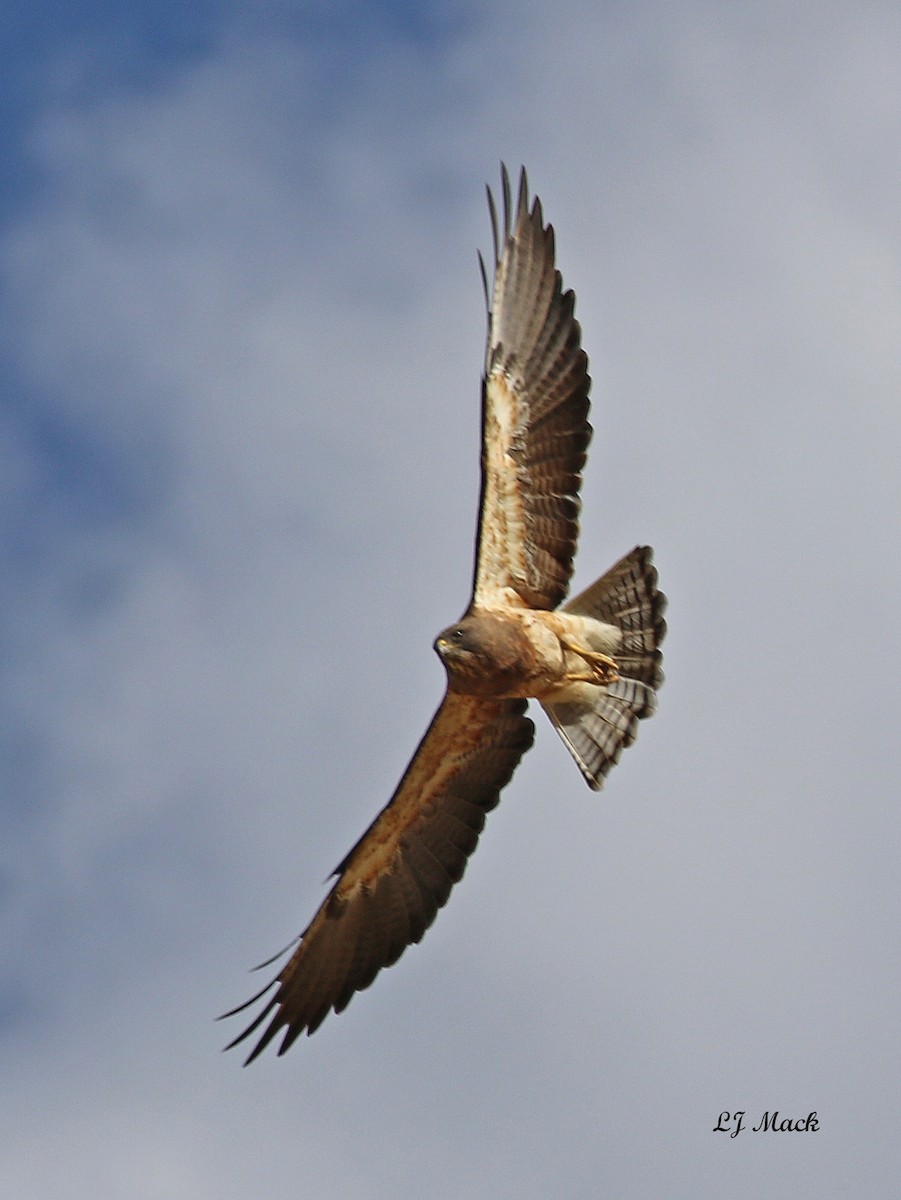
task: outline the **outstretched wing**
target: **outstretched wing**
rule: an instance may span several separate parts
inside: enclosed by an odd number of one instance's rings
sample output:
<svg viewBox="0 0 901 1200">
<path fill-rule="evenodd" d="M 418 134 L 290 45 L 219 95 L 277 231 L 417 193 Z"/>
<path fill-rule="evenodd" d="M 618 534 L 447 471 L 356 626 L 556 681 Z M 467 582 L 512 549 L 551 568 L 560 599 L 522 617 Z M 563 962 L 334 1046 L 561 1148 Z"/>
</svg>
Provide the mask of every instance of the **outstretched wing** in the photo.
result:
<svg viewBox="0 0 901 1200">
<path fill-rule="evenodd" d="M 495 266 L 483 387 L 482 479 L 473 604 L 519 603 L 532 608 L 553 609 L 567 594 L 577 539 L 581 473 L 590 439 L 588 359 L 580 344 L 580 327 L 575 318 L 573 291 L 563 292 L 560 273 L 555 269 L 553 228 L 545 225 L 537 197 L 529 210 L 527 178 L 523 169 L 515 213 L 512 209 L 508 173 L 502 167 L 503 229 L 499 233 L 497 212 L 490 189 L 488 195 L 494 234 Z"/>
<path fill-rule="evenodd" d="M 278 1053 L 284 1053 L 302 1032 L 313 1033 L 332 1009 L 341 1013 L 356 992 L 370 986 L 379 970 L 396 962 L 407 945 L 419 941 L 462 874 L 490 811 L 532 740 L 534 724 L 524 715 L 526 703 L 520 700 L 485 701 L 447 692 L 393 797 L 334 873 L 339 877 L 280 974 L 250 1000 L 225 1016 L 245 1010 L 277 984 L 277 989 L 251 1024 L 227 1048 L 233 1047 L 269 1021 L 246 1062 L 252 1061 L 281 1030 L 285 1031 Z"/>
</svg>

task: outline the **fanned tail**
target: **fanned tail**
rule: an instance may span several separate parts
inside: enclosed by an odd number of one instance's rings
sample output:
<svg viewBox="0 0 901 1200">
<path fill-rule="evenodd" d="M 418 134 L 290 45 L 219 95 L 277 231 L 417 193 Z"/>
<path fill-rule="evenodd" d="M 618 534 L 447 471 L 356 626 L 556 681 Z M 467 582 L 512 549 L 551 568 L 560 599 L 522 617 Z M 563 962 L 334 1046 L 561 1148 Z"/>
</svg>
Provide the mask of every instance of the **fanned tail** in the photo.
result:
<svg viewBox="0 0 901 1200">
<path fill-rule="evenodd" d="M 591 617 L 618 628 L 623 636 L 616 656 L 619 678 L 605 687 L 585 685 L 575 697 L 541 704 L 591 787 L 598 791 L 611 767 L 618 761 L 623 749 L 635 740 L 639 720 L 649 716 L 656 710 L 656 692 L 663 681 L 661 645 L 666 631 L 664 616 L 666 597 L 657 589 L 657 575 L 650 547 L 636 547 L 596 582 L 561 608 L 565 612 Z"/>
</svg>

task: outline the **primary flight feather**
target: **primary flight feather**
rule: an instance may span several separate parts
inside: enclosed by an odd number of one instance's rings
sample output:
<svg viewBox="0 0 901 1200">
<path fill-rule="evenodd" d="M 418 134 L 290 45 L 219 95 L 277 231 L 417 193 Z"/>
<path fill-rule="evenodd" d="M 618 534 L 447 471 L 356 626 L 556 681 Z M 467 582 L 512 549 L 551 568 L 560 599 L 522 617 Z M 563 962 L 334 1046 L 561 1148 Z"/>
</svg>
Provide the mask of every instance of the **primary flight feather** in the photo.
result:
<svg viewBox="0 0 901 1200">
<path fill-rule="evenodd" d="M 332 1010 L 339 1012 L 411 943 L 418 942 L 461 877 L 490 811 L 533 739 L 534 725 L 525 714 L 527 699 L 538 699 L 591 787 L 597 789 L 625 746 L 634 741 L 638 720 L 653 713 L 660 682 L 665 599 L 659 591 L 650 548 L 637 547 L 590 587 L 565 605 L 577 539 L 581 475 L 592 430 L 588 421 L 590 377 L 571 291 L 564 291 L 554 255 L 554 235 L 536 198 L 530 206 L 524 169 L 514 209 L 506 170 L 502 168 L 503 224 L 488 190 L 494 240 L 494 277 L 491 292 L 483 269 L 490 320 L 482 389 L 481 491 L 472 600 L 461 620 L 438 635 L 434 645 L 447 671 L 447 692 L 392 798 L 336 870 L 337 880 L 277 977 L 229 1017 L 271 994 L 253 1021 L 227 1048 L 262 1030 L 246 1062 L 252 1061 L 280 1033 L 280 1055 L 303 1033 L 312 1033 Z"/>
</svg>

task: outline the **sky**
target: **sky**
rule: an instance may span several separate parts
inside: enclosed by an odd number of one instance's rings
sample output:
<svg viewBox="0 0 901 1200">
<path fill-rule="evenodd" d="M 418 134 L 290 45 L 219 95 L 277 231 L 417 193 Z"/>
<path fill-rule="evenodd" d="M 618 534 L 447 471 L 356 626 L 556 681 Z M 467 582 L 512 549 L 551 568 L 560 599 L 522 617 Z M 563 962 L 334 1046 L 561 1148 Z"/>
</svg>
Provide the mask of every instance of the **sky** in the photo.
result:
<svg viewBox="0 0 901 1200">
<path fill-rule="evenodd" d="M 895 1196 L 900 1164 L 894 1117 L 899 1099 L 898 591 L 901 422 L 901 11 L 895 3 L 534 3 L 144 3 L 11 5 L 0 18 L 0 556 L 0 1114 L 3 1196 L 36 1200 L 239 1200 L 259 1193 L 316 1197 L 672 1197 L 794 1200 Z M 324 894 L 324 880 L 390 795 L 444 689 L 431 639 L 468 604 L 478 485 L 478 413 L 485 316 L 475 250 L 491 247 L 484 186 L 498 183 L 500 161 L 525 166 L 551 222 L 591 359 L 594 439 L 585 474 L 577 589 L 638 543 L 652 543 L 670 608 L 661 707 L 596 796 L 544 719 L 456 891 L 423 942 L 284 1058 L 220 1053 L 238 1027 L 213 1020 L 260 986 L 248 971 L 304 928 Z M 752 1130 L 771 1111 L 819 1121 L 816 1133 Z M 714 1131 L 722 1114 L 746 1113 L 739 1136 Z"/>
</svg>

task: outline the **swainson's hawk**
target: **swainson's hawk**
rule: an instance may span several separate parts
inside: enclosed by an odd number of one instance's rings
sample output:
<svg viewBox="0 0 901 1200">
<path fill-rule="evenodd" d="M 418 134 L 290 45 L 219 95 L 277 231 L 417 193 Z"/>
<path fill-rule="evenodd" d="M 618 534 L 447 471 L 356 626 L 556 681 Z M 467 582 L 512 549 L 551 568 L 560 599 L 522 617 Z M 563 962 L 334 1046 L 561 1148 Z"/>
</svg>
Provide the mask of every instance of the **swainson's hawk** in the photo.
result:
<svg viewBox="0 0 901 1200">
<path fill-rule="evenodd" d="M 281 1054 L 304 1032 L 313 1033 L 332 1009 L 338 1013 L 410 944 L 419 941 L 463 872 L 491 809 L 533 739 L 533 724 L 525 715 L 527 698 L 538 699 L 591 787 L 597 790 L 624 747 L 635 739 L 638 720 L 652 714 L 660 682 L 664 603 L 649 547 L 637 547 L 585 591 L 559 608 L 568 590 L 577 538 L 581 473 L 592 432 L 588 420 L 590 382 L 571 290 L 564 292 L 554 261 L 554 237 L 536 198 L 530 208 L 524 170 L 514 211 L 507 174 L 502 170 L 503 228 L 488 190 L 494 238 L 494 281 L 489 303 L 489 326 L 482 394 L 482 477 L 473 596 L 462 619 L 442 632 L 433 644 L 447 671 L 447 692 L 391 800 L 334 872 L 339 877 L 276 979 L 232 1015 L 276 989 L 256 1018 L 230 1045 L 237 1044 L 266 1024 L 247 1061 L 251 1061 L 282 1031 Z"/>
</svg>

